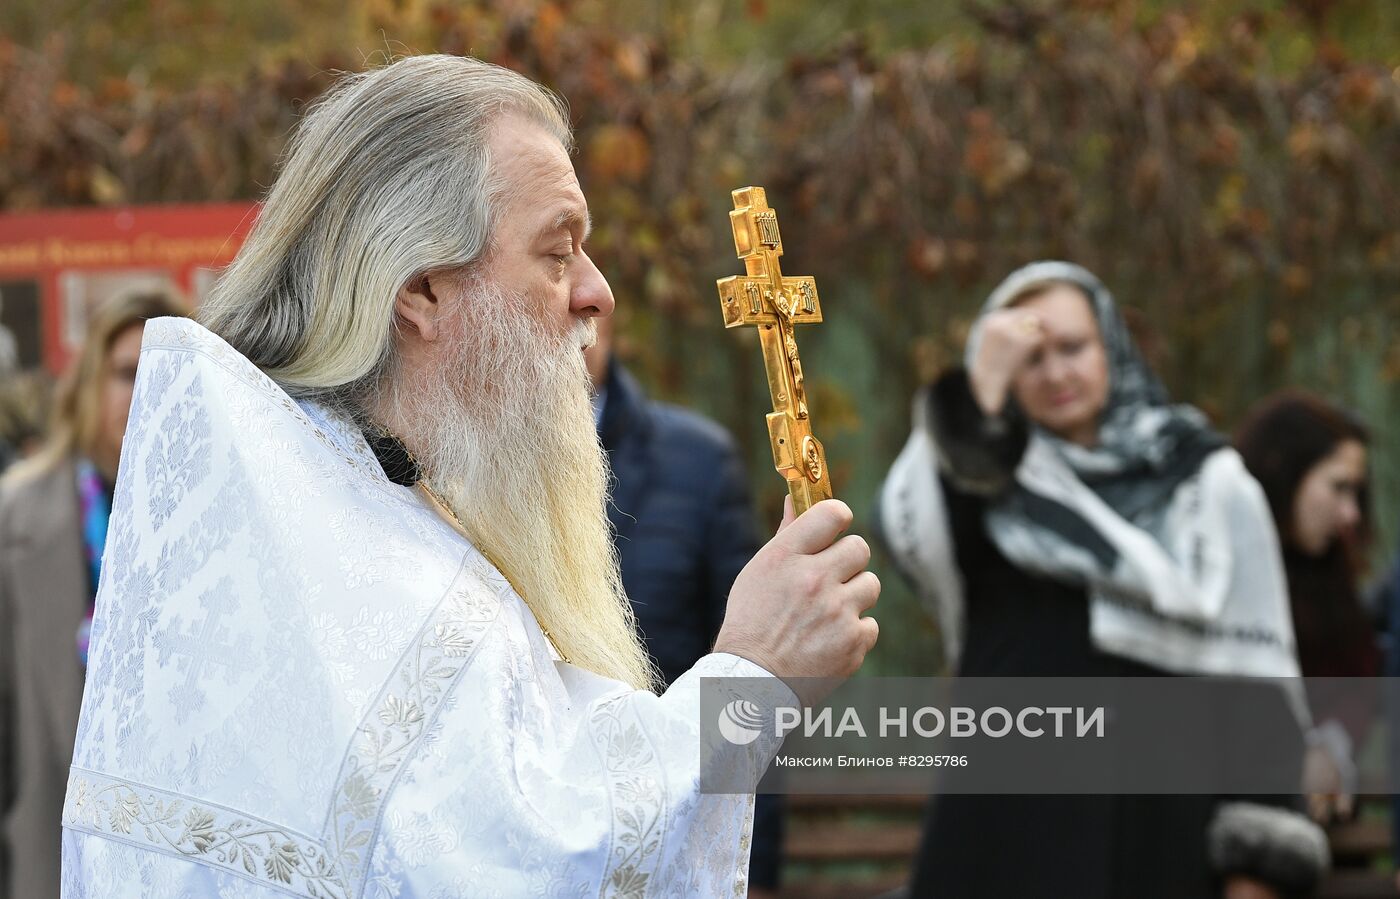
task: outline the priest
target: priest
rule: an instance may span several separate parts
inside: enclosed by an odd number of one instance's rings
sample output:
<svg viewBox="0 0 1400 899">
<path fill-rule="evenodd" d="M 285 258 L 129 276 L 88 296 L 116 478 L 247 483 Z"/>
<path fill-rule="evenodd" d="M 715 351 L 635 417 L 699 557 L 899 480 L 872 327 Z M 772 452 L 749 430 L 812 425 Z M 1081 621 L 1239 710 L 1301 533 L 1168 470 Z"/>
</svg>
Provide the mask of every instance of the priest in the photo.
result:
<svg viewBox="0 0 1400 899">
<path fill-rule="evenodd" d="M 858 668 L 878 633 L 868 611 L 880 589 L 844 504 L 830 500 L 785 523 L 736 579 L 714 651 L 659 694 L 619 579 L 605 512 L 606 463 L 594 430 L 583 350 L 614 298 L 585 249 L 590 216 L 570 161 L 570 132 L 559 100 L 521 75 L 470 59 L 420 55 L 342 80 L 302 121 L 252 234 L 202 312 L 202 324 L 158 319 L 147 326 L 104 561 L 84 701 L 63 816 L 64 897 L 148 897 L 743 896 L 753 797 L 702 791 L 701 760 L 757 774 L 778 748 L 768 733 L 742 748 L 714 738 L 700 718 L 700 678 L 715 677 L 760 708 L 814 701 L 808 678 L 843 678 Z"/>
</svg>

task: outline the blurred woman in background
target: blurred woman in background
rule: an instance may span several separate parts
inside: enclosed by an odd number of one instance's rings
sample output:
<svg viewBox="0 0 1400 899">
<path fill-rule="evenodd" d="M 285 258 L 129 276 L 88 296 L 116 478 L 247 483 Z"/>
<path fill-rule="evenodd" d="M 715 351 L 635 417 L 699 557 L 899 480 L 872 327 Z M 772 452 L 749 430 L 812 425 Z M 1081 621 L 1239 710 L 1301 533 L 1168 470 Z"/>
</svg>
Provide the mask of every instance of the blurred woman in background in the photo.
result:
<svg viewBox="0 0 1400 899">
<path fill-rule="evenodd" d="M 1371 534 L 1368 467 L 1369 432 L 1363 423 L 1319 398 L 1299 391 L 1285 391 L 1262 400 L 1246 415 L 1234 441 L 1248 468 L 1264 489 L 1281 540 L 1302 674 L 1307 677 L 1375 676 L 1379 665 L 1374 631 L 1361 604 L 1359 586 Z"/>
<path fill-rule="evenodd" d="M 1369 432 L 1362 422 L 1319 398 L 1300 391 L 1283 391 L 1262 400 L 1246 415 L 1234 441 L 1252 475 L 1262 484 L 1281 540 L 1302 675 L 1309 678 L 1374 677 L 1380 674 L 1381 660 L 1374 628 L 1362 604 L 1359 591 L 1371 535 L 1368 465 Z M 1326 708 L 1313 708 L 1319 722 L 1308 736 L 1312 746 L 1325 751 L 1332 768 L 1323 778 L 1331 787 L 1310 797 L 1315 817 L 1323 821 L 1351 815 L 1356 784 L 1355 748 L 1368 733 L 1375 712 L 1361 690 Z"/>
<path fill-rule="evenodd" d="M 1144 361 L 1106 287 L 1090 272 L 1069 263 L 1041 261 L 1012 273 L 988 298 L 969 338 L 964 367 L 947 372 L 915 398 L 913 431 L 880 495 L 880 532 L 901 570 L 936 612 L 951 668 L 960 677 L 1139 677 L 1172 674 L 1292 677 L 1298 670 L 1278 544 L 1263 493 L 1225 441 L 1192 406 L 1173 405 Z M 910 892 L 917 897 L 1162 897 L 1287 897 L 1309 895 L 1327 864 L 1325 837 L 1306 817 L 1289 808 L 1222 801 L 1210 796 L 943 796 L 932 802 Z"/>
<path fill-rule="evenodd" d="M 167 293 L 144 291 L 115 298 L 98 308 L 89 324 L 84 343 L 57 393 L 48 441 L 36 455 L 8 471 L 0 485 L 0 811 L 4 812 L 0 843 L 8 860 L 0 894 L 13 898 L 59 896 L 61 815 L 83 688 L 89 631 L 124 434 L 130 408 L 145 322 L 152 318 L 186 314 L 182 303 Z"/>
</svg>

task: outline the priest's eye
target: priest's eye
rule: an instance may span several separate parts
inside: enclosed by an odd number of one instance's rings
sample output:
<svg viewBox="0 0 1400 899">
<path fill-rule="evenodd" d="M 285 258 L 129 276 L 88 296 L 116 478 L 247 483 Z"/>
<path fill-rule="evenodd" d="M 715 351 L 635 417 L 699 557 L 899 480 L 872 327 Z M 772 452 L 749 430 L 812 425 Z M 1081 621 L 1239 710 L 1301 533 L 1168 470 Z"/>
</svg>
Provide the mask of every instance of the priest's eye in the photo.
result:
<svg viewBox="0 0 1400 899">
<path fill-rule="evenodd" d="M 567 266 L 572 254 L 551 254 L 557 265 L 562 269 Z"/>
</svg>

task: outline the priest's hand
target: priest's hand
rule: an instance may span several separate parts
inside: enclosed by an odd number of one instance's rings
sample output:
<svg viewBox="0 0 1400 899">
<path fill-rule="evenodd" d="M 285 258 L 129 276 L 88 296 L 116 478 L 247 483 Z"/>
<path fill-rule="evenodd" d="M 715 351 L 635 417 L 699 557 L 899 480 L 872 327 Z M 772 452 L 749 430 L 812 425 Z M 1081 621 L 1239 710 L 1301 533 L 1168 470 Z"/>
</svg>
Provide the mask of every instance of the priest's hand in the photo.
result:
<svg viewBox="0 0 1400 899">
<path fill-rule="evenodd" d="M 822 500 L 794 521 L 791 497 L 786 500 L 784 519 L 776 534 L 737 576 L 714 650 L 746 658 L 788 682 L 804 705 L 814 703 L 858 669 L 879 636 L 876 620 L 861 617 L 879 598 L 880 580 L 866 568 L 870 559 L 869 545 L 858 535 L 841 536 L 852 523 L 852 511 L 840 500 Z"/>
</svg>

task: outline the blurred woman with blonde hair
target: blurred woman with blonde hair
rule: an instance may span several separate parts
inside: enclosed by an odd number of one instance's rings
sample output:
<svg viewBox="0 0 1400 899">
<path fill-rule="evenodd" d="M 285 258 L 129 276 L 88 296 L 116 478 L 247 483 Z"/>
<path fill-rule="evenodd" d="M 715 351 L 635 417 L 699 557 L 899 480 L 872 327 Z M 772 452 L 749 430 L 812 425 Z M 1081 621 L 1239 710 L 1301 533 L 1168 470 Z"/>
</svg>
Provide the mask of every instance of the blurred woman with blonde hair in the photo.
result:
<svg viewBox="0 0 1400 899">
<path fill-rule="evenodd" d="M 130 408 L 145 322 L 152 318 L 185 315 L 184 303 L 164 290 L 141 290 L 118 296 L 98 308 L 89 325 L 84 342 L 57 391 L 48 438 L 34 457 L 10 469 L 0 483 L 0 809 L 3 813 L 0 897 L 55 897 L 59 895 L 61 814 L 83 687 L 89 630 L 124 433 Z"/>
</svg>

